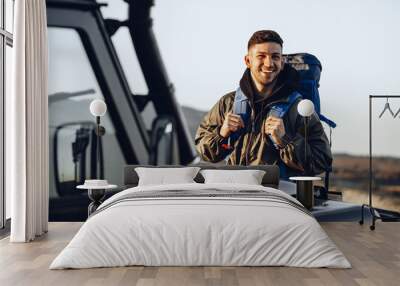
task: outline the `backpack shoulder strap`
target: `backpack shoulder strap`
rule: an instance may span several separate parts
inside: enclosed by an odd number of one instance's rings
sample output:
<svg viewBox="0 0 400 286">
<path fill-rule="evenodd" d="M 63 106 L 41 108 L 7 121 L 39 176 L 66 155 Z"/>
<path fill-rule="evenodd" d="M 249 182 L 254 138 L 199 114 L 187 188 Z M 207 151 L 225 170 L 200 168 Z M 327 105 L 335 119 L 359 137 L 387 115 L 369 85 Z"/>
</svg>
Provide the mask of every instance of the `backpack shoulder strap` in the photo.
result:
<svg viewBox="0 0 400 286">
<path fill-rule="evenodd" d="M 233 109 L 233 113 L 238 114 L 244 114 L 249 111 L 248 110 L 247 106 L 249 105 L 249 100 L 247 96 L 243 93 L 240 87 L 236 89 L 235 95 Z"/>
<path fill-rule="evenodd" d="M 284 116 L 291 107 L 298 99 L 302 98 L 302 96 L 299 92 L 295 91 L 288 96 L 288 101 L 286 102 L 281 102 L 276 104 L 271 107 L 270 115 L 280 118 L 284 117 Z"/>
<path fill-rule="evenodd" d="M 247 121 L 250 116 L 250 106 L 248 97 L 245 95 L 239 87 L 236 91 L 233 106 L 232 112 L 241 116 L 244 123 L 246 126 Z M 228 140 L 228 145 L 234 144 L 234 143 L 240 136 L 245 128 L 238 131 L 231 133 Z"/>
</svg>

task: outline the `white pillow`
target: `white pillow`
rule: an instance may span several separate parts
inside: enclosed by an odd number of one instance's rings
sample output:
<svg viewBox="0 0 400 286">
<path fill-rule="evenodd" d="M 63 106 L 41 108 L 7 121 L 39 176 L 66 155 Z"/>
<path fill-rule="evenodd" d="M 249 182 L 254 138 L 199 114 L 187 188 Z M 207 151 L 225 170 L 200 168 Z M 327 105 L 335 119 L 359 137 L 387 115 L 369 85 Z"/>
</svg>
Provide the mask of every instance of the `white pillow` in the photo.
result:
<svg viewBox="0 0 400 286">
<path fill-rule="evenodd" d="M 156 168 L 140 167 L 136 167 L 135 170 L 139 177 L 138 186 L 155 185 L 172 184 L 195 183 L 194 179 L 201 168 L 197 167 L 193 167 L 171 168 Z"/>
<path fill-rule="evenodd" d="M 205 183 L 227 183 L 244 184 L 257 185 L 261 185 L 263 177 L 266 172 L 262 170 L 220 170 L 208 169 L 200 171 L 205 180 Z"/>
</svg>

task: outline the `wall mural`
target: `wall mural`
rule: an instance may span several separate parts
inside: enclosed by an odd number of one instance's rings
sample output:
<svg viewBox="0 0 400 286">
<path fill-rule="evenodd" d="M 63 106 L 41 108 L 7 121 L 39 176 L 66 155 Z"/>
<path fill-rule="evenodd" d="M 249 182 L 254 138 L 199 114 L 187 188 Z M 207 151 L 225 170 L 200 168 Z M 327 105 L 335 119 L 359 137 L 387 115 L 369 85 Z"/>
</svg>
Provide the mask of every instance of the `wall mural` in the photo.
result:
<svg viewBox="0 0 400 286">
<path fill-rule="evenodd" d="M 225 17 L 228 2 L 181 5 L 179 1 L 156 1 L 152 7 L 141 7 L 152 11 L 150 25 L 141 26 L 139 20 L 150 15 L 134 9 L 126 1 L 106 1 L 94 19 L 90 13 L 68 8 L 71 17 L 63 17 L 60 9 L 48 4 L 50 69 L 49 90 L 49 109 L 51 153 L 53 167 L 50 176 L 50 215 L 52 220 L 65 219 L 57 210 L 68 199 L 80 201 L 78 215 L 67 218 L 71 220 L 83 220 L 86 215 L 87 198 L 83 201 L 84 193 L 76 190 L 76 186 L 96 173 L 96 154 L 101 148 L 103 176 L 112 184 L 123 185 L 121 170 L 125 164 L 187 164 L 200 161 L 239 164 L 254 164 L 277 163 L 282 154 L 286 163 L 280 166 L 282 177 L 322 174 L 321 187 L 329 187 L 329 198 L 360 204 L 368 202 L 368 95 L 377 91 L 389 94 L 399 89 L 394 66 L 400 66 L 399 58 L 385 56 L 398 50 L 400 44 L 390 24 L 383 34 L 364 15 L 357 12 L 361 6 L 366 12 L 376 10 L 374 2 L 364 6 L 359 0 L 353 7 L 341 7 L 341 3 L 334 2 L 306 11 L 313 14 L 319 22 L 318 37 L 306 31 L 316 28 L 307 21 L 296 28 L 288 24 L 289 14 L 284 19 L 273 14 L 267 20 L 261 13 L 262 9 L 240 25 L 234 20 L 251 11 L 247 6 L 231 10 L 237 17 Z M 396 148 L 399 137 L 397 132 L 400 109 L 391 99 L 376 105 L 374 128 L 374 169 L 376 189 L 374 193 L 374 206 L 388 210 L 400 212 L 400 150 Z M 272 28 L 283 41 L 273 40 L 281 58 L 271 58 L 271 70 L 260 70 L 259 79 L 279 82 L 278 75 L 283 78 L 284 67 L 289 65 L 302 74 L 302 93 L 313 102 L 315 113 L 305 126 L 305 118 L 290 125 L 287 117 L 293 118 L 299 98 L 287 97 L 295 105 L 279 106 L 274 104 L 265 109 L 269 102 L 262 97 L 280 86 L 268 90 L 258 89 L 254 82 L 259 58 L 250 56 L 248 42 L 254 31 Z M 108 131 L 97 145 L 94 134 L 95 122 L 89 111 L 89 103 L 95 99 L 105 100 L 108 110 L 101 122 Z M 254 99 L 262 103 L 252 115 L 252 102 L 236 104 L 240 99 L 239 87 L 244 94 L 256 90 Z M 216 148 L 208 133 L 214 128 L 222 130 L 221 149 Z M 400 21 L 386 8 L 381 8 L 378 17 L 383 21 Z M 332 21 L 332 9 L 341 9 L 341 21 Z M 366 60 L 372 54 L 377 57 L 372 71 Z M 379 56 L 374 52 L 383 45 L 389 51 Z M 227 110 L 221 110 L 228 105 L 235 111 L 226 121 Z M 372 31 L 379 39 L 371 42 L 367 30 Z M 270 148 L 270 155 L 260 151 L 261 146 Z M 306 144 L 301 141 L 307 131 L 309 137 Z M 288 90 L 282 85 L 285 96 L 293 94 Z M 259 0 L 253 0 L 253 5 L 263 5 Z M 358 15 L 358 25 L 354 25 L 354 15 Z M 291 1 L 285 1 L 286 5 L 298 5 Z M 204 15 L 208 15 L 208 22 L 203 24 Z M 301 153 L 295 144 L 302 144 Z M 255 116 L 251 125 L 246 121 Z M 221 96 L 230 93 L 222 102 Z M 319 119 L 323 125 L 314 125 Z M 353 42 L 355 34 L 360 39 Z M 294 11 L 305 9 L 299 6 Z M 321 191 L 321 197 L 328 196 Z"/>
</svg>

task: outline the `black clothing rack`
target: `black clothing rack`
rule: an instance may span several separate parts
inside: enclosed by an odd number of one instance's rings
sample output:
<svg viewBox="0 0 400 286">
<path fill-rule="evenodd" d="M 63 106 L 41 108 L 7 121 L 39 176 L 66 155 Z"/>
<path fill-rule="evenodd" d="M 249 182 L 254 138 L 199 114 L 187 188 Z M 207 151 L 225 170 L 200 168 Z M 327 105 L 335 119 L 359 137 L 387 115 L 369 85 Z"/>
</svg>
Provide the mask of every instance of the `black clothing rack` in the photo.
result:
<svg viewBox="0 0 400 286">
<path fill-rule="evenodd" d="M 372 221 L 370 227 L 371 231 L 375 229 L 375 223 L 378 218 L 383 221 L 398 222 L 400 221 L 400 213 L 374 208 L 372 205 L 372 191 L 373 187 L 372 184 L 373 180 L 372 167 L 372 100 L 375 98 L 387 98 L 385 99 L 394 98 L 400 98 L 400 95 L 369 95 L 369 204 L 363 204 L 361 210 L 361 220 L 358 222 L 362 225 L 364 222 L 364 207 L 368 207 L 371 215 Z"/>
</svg>

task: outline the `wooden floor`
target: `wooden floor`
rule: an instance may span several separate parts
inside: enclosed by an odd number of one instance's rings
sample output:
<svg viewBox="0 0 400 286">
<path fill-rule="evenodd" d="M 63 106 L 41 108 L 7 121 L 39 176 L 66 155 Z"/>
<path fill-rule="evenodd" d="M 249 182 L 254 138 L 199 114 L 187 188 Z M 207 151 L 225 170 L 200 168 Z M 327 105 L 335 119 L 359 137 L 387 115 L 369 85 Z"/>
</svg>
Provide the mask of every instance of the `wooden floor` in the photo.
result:
<svg viewBox="0 0 400 286">
<path fill-rule="evenodd" d="M 48 270 L 49 265 L 54 258 L 59 253 L 80 227 L 81 223 L 50 223 L 49 233 L 41 238 L 31 243 L 25 244 L 10 244 L 7 237 L 0 241 L 0 286 L 35 285 L 71 286 L 86 285 L 133 285 L 142 286 L 165 285 L 169 286 L 188 285 L 225 285 L 229 286 L 240 285 L 258 286 L 265 285 L 380 285 L 385 286 L 400 285 L 400 223 L 378 223 L 375 231 L 370 231 L 368 225 L 360 226 L 356 223 L 322 223 L 323 227 L 349 260 L 354 268 L 348 270 L 334 269 L 312 269 L 281 267 L 132 267 L 77 270 Z"/>
</svg>

